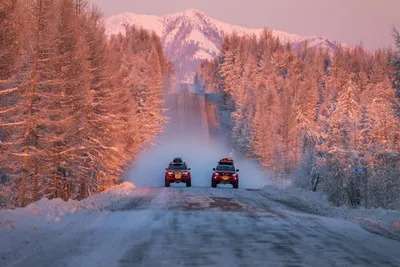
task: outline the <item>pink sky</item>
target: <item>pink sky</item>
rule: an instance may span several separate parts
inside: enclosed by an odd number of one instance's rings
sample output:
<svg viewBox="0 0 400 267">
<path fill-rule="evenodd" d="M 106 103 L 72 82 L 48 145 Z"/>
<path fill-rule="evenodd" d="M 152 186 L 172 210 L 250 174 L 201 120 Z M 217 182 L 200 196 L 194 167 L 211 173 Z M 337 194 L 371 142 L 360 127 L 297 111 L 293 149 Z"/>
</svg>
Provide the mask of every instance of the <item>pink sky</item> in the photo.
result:
<svg viewBox="0 0 400 267">
<path fill-rule="evenodd" d="M 214 18 L 227 23 L 253 28 L 267 27 L 296 34 L 310 36 L 324 36 L 334 40 L 346 42 L 355 45 L 362 41 L 366 48 L 373 49 L 381 47 L 386 48 L 393 44 L 391 33 L 392 25 L 400 30 L 400 0 L 90 0 L 99 6 L 107 16 L 127 11 L 142 14 L 164 15 L 179 12 L 189 8 L 194 8 L 207 13 Z"/>
</svg>

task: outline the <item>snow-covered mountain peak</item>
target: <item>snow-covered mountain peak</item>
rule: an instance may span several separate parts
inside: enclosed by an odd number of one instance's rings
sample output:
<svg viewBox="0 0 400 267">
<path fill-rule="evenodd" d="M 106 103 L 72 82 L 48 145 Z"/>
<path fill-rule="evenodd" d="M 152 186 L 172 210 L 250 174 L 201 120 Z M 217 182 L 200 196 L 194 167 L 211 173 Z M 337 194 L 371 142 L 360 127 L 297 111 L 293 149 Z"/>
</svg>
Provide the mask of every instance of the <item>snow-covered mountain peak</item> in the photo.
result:
<svg viewBox="0 0 400 267">
<path fill-rule="evenodd" d="M 148 30 L 155 31 L 157 35 L 162 36 L 164 26 L 160 19 L 160 17 L 155 15 L 145 15 L 132 13 L 128 12 L 125 12 L 118 15 L 106 18 L 105 23 L 106 30 L 106 34 L 109 35 L 121 33 L 124 33 L 126 28 L 135 25 L 139 27 L 142 27 Z"/>
<path fill-rule="evenodd" d="M 225 23 L 212 18 L 208 14 L 192 8 L 180 12 L 164 16 L 144 15 L 126 12 L 115 16 L 110 17 L 105 20 L 106 33 L 109 35 L 123 33 L 127 27 L 134 25 L 149 30 L 153 31 L 160 36 L 164 50 L 169 60 L 173 61 L 175 68 L 175 73 L 179 81 L 191 82 L 201 62 L 206 59 L 213 59 L 218 56 L 223 40 L 223 36 L 235 32 L 240 35 L 252 35 L 259 36 L 264 29 L 250 29 Z M 281 42 L 290 42 L 294 47 L 302 45 L 307 41 L 310 47 L 322 47 L 332 49 L 345 46 L 344 44 L 333 41 L 323 37 L 307 37 L 275 30 L 272 30 L 272 34 L 280 39 Z"/>
<path fill-rule="evenodd" d="M 181 12 L 185 15 L 190 17 L 197 16 L 207 15 L 207 14 L 196 9 L 192 8 L 191 8 L 189 9 L 188 9 L 183 12 Z"/>
<path fill-rule="evenodd" d="M 211 18 L 205 13 L 199 11 L 195 9 L 187 9 L 185 11 L 169 15 L 162 17 L 162 21 L 166 24 L 175 24 L 181 22 L 185 23 L 185 27 L 199 28 L 203 28 L 208 26 L 206 25 L 209 24 Z"/>
</svg>

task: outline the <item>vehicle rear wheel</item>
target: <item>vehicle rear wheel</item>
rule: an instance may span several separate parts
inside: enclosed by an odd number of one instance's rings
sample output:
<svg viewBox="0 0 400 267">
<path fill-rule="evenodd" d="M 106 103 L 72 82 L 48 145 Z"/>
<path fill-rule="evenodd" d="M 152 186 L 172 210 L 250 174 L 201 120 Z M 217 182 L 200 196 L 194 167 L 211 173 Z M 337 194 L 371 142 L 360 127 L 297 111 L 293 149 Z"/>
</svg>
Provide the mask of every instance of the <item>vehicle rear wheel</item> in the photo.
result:
<svg viewBox="0 0 400 267">
<path fill-rule="evenodd" d="M 186 187 L 191 187 L 191 180 L 187 180 L 186 183 Z"/>
<path fill-rule="evenodd" d="M 238 181 L 233 183 L 233 188 L 237 189 L 238 187 Z"/>
<path fill-rule="evenodd" d="M 166 178 L 165 180 L 165 187 L 170 187 L 170 180 L 169 182 Z"/>
<path fill-rule="evenodd" d="M 215 180 L 212 179 L 211 186 L 214 188 L 216 188 L 217 184 Z"/>
</svg>

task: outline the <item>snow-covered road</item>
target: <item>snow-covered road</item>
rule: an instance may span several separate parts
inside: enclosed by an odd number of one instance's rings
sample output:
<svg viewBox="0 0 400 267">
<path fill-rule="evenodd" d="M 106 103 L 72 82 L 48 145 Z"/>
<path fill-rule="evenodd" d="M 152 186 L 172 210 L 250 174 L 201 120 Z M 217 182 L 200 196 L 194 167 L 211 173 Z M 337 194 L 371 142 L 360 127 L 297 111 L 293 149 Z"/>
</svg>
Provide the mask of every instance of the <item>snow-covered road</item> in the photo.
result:
<svg viewBox="0 0 400 267">
<path fill-rule="evenodd" d="M 266 191 L 224 188 L 188 188 L 176 186 L 171 188 L 136 188 L 125 198 L 111 203 L 100 210 L 83 210 L 64 216 L 60 221 L 44 223 L 41 216 L 27 216 L 12 227 L 0 227 L 0 266 L 53 266 L 83 266 L 87 267 L 96 266 L 110 267 L 117 266 L 265 266 L 400 266 L 400 242 L 367 232 L 358 225 L 347 221 L 329 218 L 293 210 L 293 205 L 289 206 L 273 200 Z"/>
</svg>

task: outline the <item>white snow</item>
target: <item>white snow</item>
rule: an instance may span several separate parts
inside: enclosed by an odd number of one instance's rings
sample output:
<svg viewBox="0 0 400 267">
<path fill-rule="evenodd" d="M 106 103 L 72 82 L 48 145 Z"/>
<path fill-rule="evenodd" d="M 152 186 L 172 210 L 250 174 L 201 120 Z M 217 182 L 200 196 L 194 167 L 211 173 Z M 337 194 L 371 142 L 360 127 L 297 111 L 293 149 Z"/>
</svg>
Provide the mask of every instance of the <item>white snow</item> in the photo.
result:
<svg viewBox="0 0 400 267">
<path fill-rule="evenodd" d="M 128 182 L 124 182 L 100 194 L 83 200 L 82 201 L 70 200 L 66 202 L 60 199 L 54 199 L 50 200 L 45 197 L 37 202 L 30 204 L 24 208 L 18 208 L 14 210 L 0 210 L 0 227 L 9 227 L 13 225 L 2 219 L 3 218 L 15 218 L 10 220 L 16 222 L 19 217 L 24 217 L 29 215 L 38 216 L 48 222 L 53 221 L 58 222 L 67 214 L 75 213 L 75 212 L 83 210 L 100 210 L 113 205 L 113 203 L 123 200 L 130 196 L 135 188 L 134 184 Z"/>
<path fill-rule="evenodd" d="M 273 185 L 269 185 L 260 189 L 270 201 L 282 204 L 291 210 L 298 212 L 302 212 L 321 215 L 327 217 L 342 219 L 359 224 L 363 227 L 370 231 L 385 235 L 388 233 L 397 234 L 400 239 L 400 211 L 380 209 L 367 209 L 361 208 L 355 209 L 343 207 L 337 207 L 333 206 L 328 202 L 324 193 L 307 191 L 291 186 L 284 189 Z M 31 229 L 35 230 L 40 224 L 61 221 L 65 215 L 76 213 L 80 211 L 101 211 L 114 206 L 119 203 L 128 202 L 133 198 L 142 195 L 146 195 L 147 190 L 135 190 L 135 186 L 131 183 L 125 181 L 124 183 L 98 195 L 79 201 L 70 200 L 66 202 L 60 199 L 52 199 L 54 200 L 43 199 L 24 208 L 19 208 L 12 210 L 0 210 L 0 229 L 14 229 L 21 225 L 31 225 Z M 209 187 L 208 182 L 208 178 L 203 185 L 201 181 L 197 181 L 197 186 L 205 189 Z M 163 179 L 150 179 L 148 185 L 158 187 L 155 182 Z M 241 161 L 243 171 L 247 171 L 255 166 L 246 167 Z M 194 190 L 193 203 L 200 199 L 195 196 L 197 191 Z M 217 189 L 210 189 L 218 193 L 226 194 L 226 191 L 215 191 Z M 162 205 L 167 199 L 159 199 L 158 202 Z M 282 207 L 275 204 L 276 208 Z M 197 169 L 194 173 L 200 173 Z M 224 188 L 229 186 L 218 186 Z"/>
<path fill-rule="evenodd" d="M 217 54 L 219 53 L 219 49 L 215 44 L 205 37 L 206 36 L 197 29 L 193 29 L 190 34 L 186 37 L 186 41 L 189 42 L 191 42 L 198 43 L 201 48 L 210 52 L 211 53 Z"/>
<path fill-rule="evenodd" d="M 239 26 L 228 24 L 215 19 L 211 18 L 207 13 L 199 11 L 195 9 L 189 9 L 182 12 L 177 13 L 164 16 L 166 18 L 172 18 L 185 17 L 191 20 L 194 25 L 199 25 L 204 26 L 204 20 L 208 25 L 208 26 L 216 28 L 220 33 L 227 34 L 231 34 L 235 32 L 240 35 L 252 35 L 259 36 L 263 30 L 262 28 L 257 29 L 255 28 L 247 28 Z M 285 42 L 289 41 L 294 42 L 298 42 L 303 41 L 310 38 L 317 38 L 313 36 L 306 37 L 288 33 L 276 30 L 273 30 L 273 35 L 280 38 L 281 40 Z M 198 19 L 200 15 L 204 19 L 202 20 Z M 170 22 L 170 19 L 165 20 Z"/>
<path fill-rule="evenodd" d="M 110 17 L 105 19 L 106 34 L 109 35 L 121 33 L 124 33 L 125 27 L 135 25 L 143 28 L 149 30 L 154 31 L 158 36 L 162 36 L 163 30 L 164 30 L 164 26 L 161 20 L 161 17 L 153 15 L 145 15 L 137 14 L 126 12 L 119 15 Z"/>
<path fill-rule="evenodd" d="M 170 44 L 175 39 L 176 35 L 179 31 L 180 25 L 178 26 L 171 31 L 171 32 L 166 35 L 165 36 L 164 40 L 165 44 L 166 45 Z"/>
<path fill-rule="evenodd" d="M 400 259 L 398 254 L 400 242 L 369 233 L 356 224 L 346 220 L 321 216 L 290 209 L 291 205 L 318 202 L 318 207 L 326 205 L 324 198 L 319 194 L 313 195 L 293 189 L 280 190 L 269 187 L 257 192 L 240 189 L 236 190 L 221 188 L 214 189 L 198 187 L 196 188 L 154 188 L 142 190 L 134 189 L 126 199 L 112 198 L 116 206 L 143 201 L 139 206 L 128 210 L 90 210 L 94 206 L 88 205 L 89 210 L 80 210 L 52 222 L 45 222 L 42 215 L 35 216 L 31 211 L 32 207 L 6 213 L 0 212 L 1 223 L 0 260 L 3 266 L 85 266 L 89 267 L 130 266 L 235 266 L 242 264 L 254 266 L 288 266 L 295 263 L 306 266 L 380 266 L 384 263 L 399 267 Z M 60 211 L 60 204 L 55 200 L 40 203 L 42 209 L 54 209 L 53 215 Z M 119 192 L 127 193 L 133 186 L 124 187 L 110 190 L 118 196 Z M 97 196 L 88 199 L 96 202 Z M 73 206 L 70 210 L 75 210 L 75 204 L 68 203 Z"/>
<path fill-rule="evenodd" d="M 171 20 L 183 17 L 184 18 L 187 20 L 189 20 L 195 24 L 195 25 L 199 25 L 203 24 L 203 21 L 199 18 L 202 17 L 207 16 L 207 14 L 203 12 L 201 12 L 195 9 L 191 8 L 189 9 L 182 11 L 184 12 L 179 12 L 172 14 L 171 14 L 164 16 L 167 20 Z"/>
<path fill-rule="evenodd" d="M 161 38 L 170 22 L 174 21 L 178 18 L 184 18 L 184 20 L 189 21 L 198 29 L 202 29 L 206 27 L 210 27 L 216 29 L 222 34 L 232 34 L 234 31 L 240 35 L 252 35 L 259 36 L 264 29 L 252 29 L 225 23 L 212 18 L 205 13 L 194 9 L 190 9 L 180 12 L 163 16 L 145 15 L 141 15 L 127 12 L 117 15 L 105 18 L 106 34 L 116 34 L 124 30 L 124 25 L 137 25 L 149 30 L 154 30 Z M 279 37 L 279 39 L 284 42 L 291 42 L 295 43 L 302 42 L 306 40 L 311 40 L 313 45 L 324 45 L 326 38 L 324 37 L 310 36 L 301 36 L 272 29 L 274 37 Z M 215 44 L 210 45 L 209 41 L 203 46 L 211 51 L 215 51 Z M 204 38 L 203 34 L 194 33 L 193 38 L 199 38 L 199 43 Z M 174 33 L 170 36 L 164 36 L 168 44 L 174 36 Z M 179 28 L 182 24 L 178 24 L 174 27 Z M 178 30 L 174 30 L 175 34 Z"/>
<path fill-rule="evenodd" d="M 203 50 L 199 50 L 194 54 L 193 59 L 208 60 L 210 60 L 214 58 L 211 54 Z"/>
<path fill-rule="evenodd" d="M 358 208 L 336 207 L 329 203 L 325 194 L 321 192 L 313 192 L 304 190 L 291 185 L 283 187 L 281 186 L 270 186 L 263 188 L 263 191 L 267 192 L 271 200 L 286 203 L 295 210 L 313 213 L 328 217 L 344 219 L 359 224 L 366 229 L 372 232 L 387 235 L 393 234 L 400 238 L 400 211 L 370 208 L 372 209 Z"/>
<path fill-rule="evenodd" d="M 160 36 L 167 58 L 171 60 L 175 67 L 176 81 L 193 83 L 194 68 L 200 65 L 199 59 L 213 59 L 218 56 L 222 45 L 223 36 L 235 32 L 242 37 L 243 35 L 260 37 L 263 29 L 253 29 L 232 25 L 213 19 L 205 13 L 194 9 L 189 9 L 182 12 L 161 16 L 154 16 L 142 15 L 131 13 L 124 13 L 106 18 L 105 20 L 106 34 L 110 35 L 113 34 L 124 33 L 127 26 L 134 25 L 155 32 Z M 327 48 L 333 53 L 331 45 L 338 46 L 347 46 L 338 42 L 330 41 L 326 38 L 313 36 L 307 37 L 271 29 L 273 36 L 278 37 L 282 43 L 290 42 L 293 44 L 298 44 L 307 40 L 310 44 L 310 46 Z M 184 49 L 193 49 L 193 46 L 184 46 L 192 42 L 199 44 L 196 51 L 189 50 L 190 55 L 197 54 L 193 57 L 189 57 L 185 64 L 181 62 L 181 54 Z M 193 32 L 187 34 L 188 29 Z M 185 28 L 181 27 L 185 24 Z M 204 52 L 209 54 L 208 56 Z"/>
</svg>

